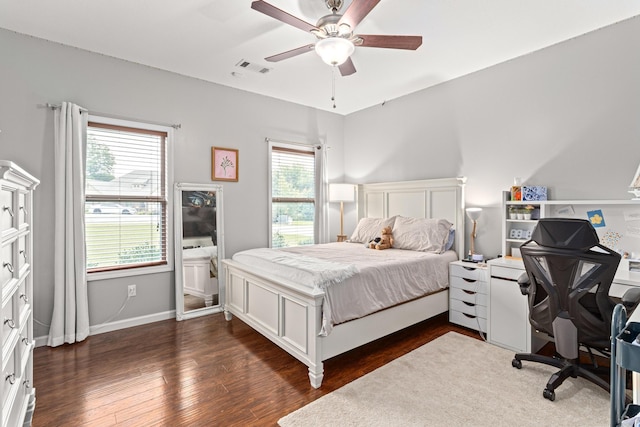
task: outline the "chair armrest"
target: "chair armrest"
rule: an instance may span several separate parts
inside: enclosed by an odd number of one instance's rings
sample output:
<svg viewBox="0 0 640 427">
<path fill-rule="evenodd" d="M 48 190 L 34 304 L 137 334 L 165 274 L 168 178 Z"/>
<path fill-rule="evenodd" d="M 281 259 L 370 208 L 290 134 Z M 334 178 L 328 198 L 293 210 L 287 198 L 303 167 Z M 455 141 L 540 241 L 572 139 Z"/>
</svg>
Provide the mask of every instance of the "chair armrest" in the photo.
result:
<svg viewBox="0 0 640 427">
<path fill-rule="evenodd" d="M 633 288 L 627 290 L 622 297 L 622 302 L 627 310 L 634 308 L 640 301 L 640 288 Z"/>
<path fill-rule="evenodd" d="M 523 295 L 528 295 L 529 293 L 530 282 L 528 274 L 524 271 L 519 277 L 517 281 L 520 287 L 520 290 Z"/>
</svg>

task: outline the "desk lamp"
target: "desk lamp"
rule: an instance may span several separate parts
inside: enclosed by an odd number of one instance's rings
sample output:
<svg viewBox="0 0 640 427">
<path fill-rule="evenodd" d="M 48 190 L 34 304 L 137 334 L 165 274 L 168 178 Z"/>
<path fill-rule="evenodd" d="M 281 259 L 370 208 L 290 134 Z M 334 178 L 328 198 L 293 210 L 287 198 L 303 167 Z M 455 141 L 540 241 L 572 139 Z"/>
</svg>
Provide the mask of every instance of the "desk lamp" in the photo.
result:
<svg viewBox="0 0 640 427">
<path fill-rule="evenodd" d="M 481 254 L 475 255 L 475 242 L 477 227 L 477 221 L 482 213 L 482 208 L 467 208 L 466 211 L 467 215 L 471 220 L 473 224 L 473 228 L 470 237 L 470 248 L 469 259 L 476 261 L 482 261 L 483 258 Z"/>
<path fill-rule="evenodd" d="M 344 202 L 355 202 L 355 184 L 331 183 L 329 190 L 329 202 L 340 202 L 340 233 L 337 237 L 337 242 L 344 242 L 347 238 L 343 231 L 344 215 Z"/>
</svg>

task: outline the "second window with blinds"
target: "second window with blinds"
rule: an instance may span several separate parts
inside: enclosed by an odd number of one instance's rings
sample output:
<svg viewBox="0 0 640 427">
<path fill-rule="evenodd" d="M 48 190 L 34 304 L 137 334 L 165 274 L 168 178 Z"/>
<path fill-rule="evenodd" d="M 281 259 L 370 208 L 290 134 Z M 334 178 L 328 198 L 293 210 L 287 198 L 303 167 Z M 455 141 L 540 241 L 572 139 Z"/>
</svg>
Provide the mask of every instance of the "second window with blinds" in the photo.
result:
<svg viewBox="0 0 640 427">
<path fill-rule="evenodd" d="M 270 161 L 271 185 L 271 247 L 276 248 L 292 246 L 314 244 L 315 205 L 316 201 L 315 186 L 316 172 L 315 151 L 312 146 L 282 146 L 275 144 L 271 146 Z"/>
</svg>

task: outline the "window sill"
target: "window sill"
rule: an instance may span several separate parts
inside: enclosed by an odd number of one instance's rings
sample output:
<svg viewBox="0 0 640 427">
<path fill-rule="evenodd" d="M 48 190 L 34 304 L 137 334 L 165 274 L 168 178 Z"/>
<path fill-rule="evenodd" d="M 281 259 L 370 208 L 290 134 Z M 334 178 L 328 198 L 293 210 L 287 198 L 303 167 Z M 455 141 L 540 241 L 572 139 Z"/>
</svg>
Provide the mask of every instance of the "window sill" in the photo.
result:
<svg viewBox="0 0 640 427">
<path fill-rule="evenodd" d="M 174 270 L 172 262 L 170 264 L 159 266 L 136 268 L 104 272 L 87 273 L 87 282 L 112 279 L 142 275 L 170 272 Z"/>
</svg>

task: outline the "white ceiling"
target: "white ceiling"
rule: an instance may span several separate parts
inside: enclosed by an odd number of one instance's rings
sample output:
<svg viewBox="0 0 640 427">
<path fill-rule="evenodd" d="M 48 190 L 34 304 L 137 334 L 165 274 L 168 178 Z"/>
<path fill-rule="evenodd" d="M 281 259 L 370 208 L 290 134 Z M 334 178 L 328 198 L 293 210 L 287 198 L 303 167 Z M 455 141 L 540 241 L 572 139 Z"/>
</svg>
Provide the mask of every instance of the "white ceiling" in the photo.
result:
<svg viewBox="0 0 640 427">
<path fill-rule="evenodd" d="M 417 51 L 357 47 L 352 57 L 357 73 L 347 77 L 335 76 L 336 109 L 331 102 L 333 70 L 312 51 L 277 63 L 268 63 L 262 58 L 315 42 L 315 36 L 280 22 L 250 8 L 250 0 L 0 0 L 0 27 L 33 36 L 220 84 L 342 114 L 347 114 L 497 64 L 640 14 L 640 0 L 384 0 L 357 26 L 355 33 L 421 35 L 424 43 Z M 266 0 L 271 4 L 313 25 L 322 16 L 329 13 L 322 0 Z M 266 74 L 256 73 L 236 66 L 242 59 L 272 70 Z M 343 12 L 352 0 L 345 0 Z"/>
</svg>

